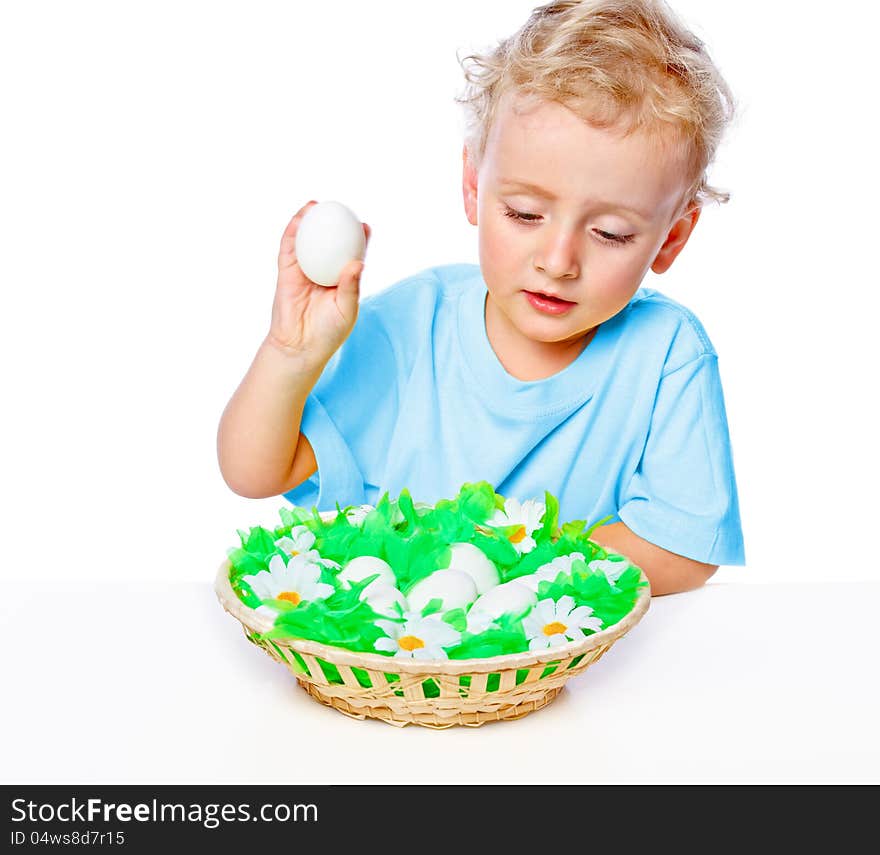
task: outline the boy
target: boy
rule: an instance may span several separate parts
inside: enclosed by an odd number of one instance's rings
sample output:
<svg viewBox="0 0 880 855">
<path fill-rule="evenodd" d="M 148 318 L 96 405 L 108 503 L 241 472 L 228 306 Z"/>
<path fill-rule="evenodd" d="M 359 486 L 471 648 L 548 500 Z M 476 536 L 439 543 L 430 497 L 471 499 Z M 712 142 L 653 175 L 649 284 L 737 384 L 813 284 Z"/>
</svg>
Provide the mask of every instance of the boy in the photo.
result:
<svg viewBox="0 0 880 855">
<path fill-rule="evenodd" d="M 687 244 L 706 198 L 727 199 L 704 181 L 733 100 L 702 46 L 659 0 L 591 0 L 539 6 L 522 30 L 477 61 L 478 71 L 468 72 L 470 123 L 463 153 L 463 197 L 468 221 L 478 227 L 479 265 L 453 264 L 427 269 L 359 302 L 360 260 L 346 266 L 335 289 L 314 285 L 299 271 L 293 251 L 296 228 L 311 202 L 295 215 L 283 233 L 270 331 L 221 418 L 217 452 L 224 479 L 236 493 L 255 498 L 283 494 L 294 504 L 329 509 L 370 502 L 407 487 L 418 502 L 454 496 L 464 481 L 488 480 L 504 496 L 541 498 L 547 489 L 560 499 L 560 520 L 613 518 L 593 532 L 594 540 L 626 555 L 644 570 L 656 595 L 697 588 L 722 564 L 744 564 L 737 494 L 716 353 L 699 321 L 684 307 L 640 283 L 649 269 L 663 274 Z"/>
</svg>

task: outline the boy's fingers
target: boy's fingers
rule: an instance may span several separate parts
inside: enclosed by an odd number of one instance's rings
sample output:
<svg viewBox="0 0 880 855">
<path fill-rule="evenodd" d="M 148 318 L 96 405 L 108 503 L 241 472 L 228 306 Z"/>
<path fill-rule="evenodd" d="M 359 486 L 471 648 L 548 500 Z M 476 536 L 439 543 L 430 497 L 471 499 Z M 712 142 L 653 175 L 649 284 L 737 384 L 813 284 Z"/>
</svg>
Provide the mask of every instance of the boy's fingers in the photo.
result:
<svg viewBox="0 0 880 855">
<path fill-rule="evenodd" d="M 291 219 L 284 231 L 281 241 L 278 260 L 279 265 L 288 266 L 292 263 L 295 249 L 295 237 L 298 226 L 307 210 L 318 202 L 311 200 L 298 211 Z"/>
<path fill-rule="evenodd" d="M 295 231 L 295 227 L 302 218 L 308 209 L 318 203 L 314 200 L 310 200 L 292 217 L 284 232 L 285 237 L 293 235 Z"/>
<path fill-rule="evenodd" d="M 357 304 L 359 296 L 359 290 L 361 274 L 364 268 L 364 263 L 361 259 L 351 263 L 344 268 L 339 281 L 336 287 L 337 295 L 337 299 L 344 308 L 351 308 L 352 304 Z"/>
</svg>

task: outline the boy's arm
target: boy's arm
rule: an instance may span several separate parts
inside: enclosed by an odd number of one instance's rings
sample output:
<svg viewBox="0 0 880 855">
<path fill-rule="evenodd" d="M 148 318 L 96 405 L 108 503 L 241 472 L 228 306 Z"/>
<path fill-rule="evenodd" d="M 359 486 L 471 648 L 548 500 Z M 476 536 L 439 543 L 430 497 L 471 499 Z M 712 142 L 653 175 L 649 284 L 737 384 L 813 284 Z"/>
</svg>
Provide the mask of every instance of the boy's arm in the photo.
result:
<svg viewBox="0 0 880 855">
<path fill-rule="evenodd" d="M 295 256 L 296 235 L 302 218 L 315 202 L 310 201 L 293 217 L 282 235 L 278 259 L 278 275 L 269 333 L 262 343 L 248 371 L 223 412 L 217 434 L 218 461 L 223 478 L 233 491 L 248 498 L 263 498 L 290 491 L 318 469 L 312 447 L 300 430 L 306 400 L 331 358 L 351 332 L 358 313 L 360 276 L 365 265 L 360 257 L 345 264 L 335 287 L 324 287 L 311 282 L 300 269 Z M 370 227 L 363 223 L 365 241 L 369 241 Z"/>
<path fill-rule="evenodd" d="M 591 539 L 624 555 L 643 570 L 650 582 L 652 595 L 656 596 L 690 590 L 702 586 L 717 571 L 718 566 L 702 563 L 666 550 L 638 536 L 621 521 L 596 528 L 590 536 Z"/>
<path fill-rule="evenodd" d="M 228 404 L 221 418 L 217 438 L 218 461 L 223 478 L 233 491 L 248 498 L 263 498 L 280 494 L 295 487 L 317 470 L 313 449 L 299 429 L 306 399 L 321 373 L 322 367 L 303 364 L 282 353 L 267 340 L 260 347 L 248 372 Z"/>
</svg>

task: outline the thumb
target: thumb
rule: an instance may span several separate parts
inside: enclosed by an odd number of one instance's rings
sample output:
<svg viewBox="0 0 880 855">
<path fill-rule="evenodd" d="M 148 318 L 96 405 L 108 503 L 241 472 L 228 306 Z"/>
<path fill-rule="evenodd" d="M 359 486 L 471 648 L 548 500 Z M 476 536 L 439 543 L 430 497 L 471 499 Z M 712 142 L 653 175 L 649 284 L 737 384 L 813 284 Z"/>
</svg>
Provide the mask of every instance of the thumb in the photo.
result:
<svg viewBox="0 0 880 855">
<path fill-rule="evenodd" d="M 341 275 L 336 290 L 336 298 L 341 310 L 347 315 L 355 312 L 359 299 L 360 280 L 364 267 L 364 261 L 356 260 L 348 265 Z"/>
</svg>

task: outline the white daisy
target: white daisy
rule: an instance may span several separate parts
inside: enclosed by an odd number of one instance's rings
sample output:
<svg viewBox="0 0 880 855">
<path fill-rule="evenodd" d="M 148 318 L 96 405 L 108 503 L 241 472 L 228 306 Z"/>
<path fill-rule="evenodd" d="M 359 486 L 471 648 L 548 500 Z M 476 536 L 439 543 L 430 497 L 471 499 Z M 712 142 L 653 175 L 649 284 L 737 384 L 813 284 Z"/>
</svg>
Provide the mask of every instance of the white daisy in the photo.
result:
<svg viewBox="0 0 880 855">
<path fill-rule="evenodd" d="M 313 561 L 304 559 L 307 553 L 292 557 L 286 565 L 281 555 L 273 555 L 269 563 L 269 569 L 261 571 L 255 575 L 247 575 L 242 578 L 261 600 L 271 599 L 286 600 L 296 607 L 300 602 L 326 598 L 336 590 L 332 585 L 318 581 L 320 576 L 321 568 Z M 261 605 L 256 611 L 269 615 L 277 615 L 277 610 L 269 606 Z"/>
<path fill-rule="evenodd" d="M 283 536 L 275 541 L 275 545 L 283 550 L 286 554 L 291 555 L 309 551 L 315 542 L 315 534 L 303 524 L 292 528 L 289 536 Z"/>
<path fill-rule="evenodd" d="M 495 623 L 495 617 L 488 612 L 478 607 L 471 609 L 467 614 L 467 632 L 474 634 L 482 633 Z"/>
<path fill-rule="evenodd" d="M 322 557 L 318 551 L 311 549 L 315 541 L 315 535 L 305 526 L 300 525 L 291 529 L 290 536 L 283 536 L 274 542 L 276 546 L 280 548 L 291 558 L 302 556 L 309 562 L 321 564 L 338 570 L 340 566 L 336 561 Z"/>
<path fill-rule="evenodd" d="M 548 581 L 553 582 L 560 573 L 571 574 L 571 565 L 576 560 L 584 561 L 584 555 L 579 552 L 574 552 L 570 554 L 556 557 L 550 562 L 543 565 L 532 573 L 524 576 L 519 577 L 515 580 L 527 586 L 533 591 L 537 593 L 538 586 L 541 581 Z"/>
<path fill-rule="evenodd" d="M 505 499 L 504 510 L 496 509 L 494 516 L 484 524 L 493 527 L 520 526 L 509 538 L 519 554 L 530 552 L 536 545 L 536 541 L 530 536 L 539 528 L 546 509 L 545 504 L 535 499 L 529 499 L 521 504 L 516 498 Z"/>
<path fill-rule="evenodd" d="M 416 612 L 406 612 L 404 623 L 376 619 L 375 624 L 386 633 L 387 637 L 377 639 L 374 646 L 376 650 L 394 652 L 395 657 L 424 660 L 449 658 L 444 648 L 452 647 L 460 643 L 461 634 L 435 614 L 424 617 Z"/>
<path fill-rule="evenodd" d="M 590 616 L 594 610 L 588 606 L 575 607 L 572 596 L 565 595 L 555 602 L 551 599 L 541 600 L 523 620 L 523 629 L 530 640 L 529 650 L 538 650 L 563 645 L 569 641 L 576 641 L 585 637 L 584 628 L 596 631 L 600 630 L 602 625 L 601 619 Z"/>
<path fill-rule="evenodd" d="M 591 571 L 604 573 L 610 585 L 615 585 L 617 581 L 624 571 L 629 567 L 629 563 L 622 555 L 619 559 L 597 559 L 589 563 L 588 567 Z"/>
</svg>

